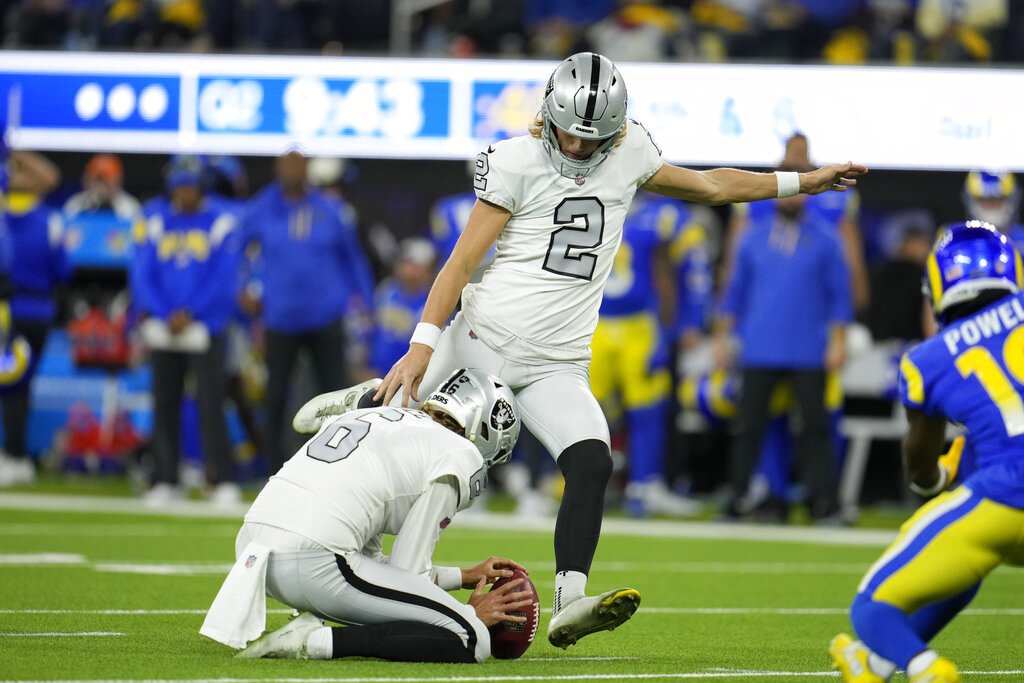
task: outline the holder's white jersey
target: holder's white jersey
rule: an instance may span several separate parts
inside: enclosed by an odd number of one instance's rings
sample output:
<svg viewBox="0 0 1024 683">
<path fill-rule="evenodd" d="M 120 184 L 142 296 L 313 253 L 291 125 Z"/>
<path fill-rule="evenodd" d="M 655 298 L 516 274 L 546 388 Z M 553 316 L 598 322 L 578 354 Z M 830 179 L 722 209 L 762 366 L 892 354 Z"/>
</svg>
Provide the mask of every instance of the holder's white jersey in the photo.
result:
<svg viewBox="0 0 1024 683">
<path fill-rule="evenodd" d="M 494 263 L 486 270 L 480 283 L 467 285 L 462 293 L 463 311 L 473 331 L 503 356 L 527 364 L 567 361 L 589 362 L 591 339 L 596 327 L 603 289 L 621 241 L 624 220 L 636 190 L 662 166 L 661 153 L 643 126 L 630 119 L 624 139 L 594 171 L 584 177 L 566 178 L 555 169 L 541 140 L 526 135 L 495 143 L 478 157 L 474 187 L 480 199 L 507 209 L 513 214 L 499 236 Z"/>
<path fill-rule="evenodd" d="M 398 534 L 417 501 L 438 481 L 453 489 L 445 502 L 430 505 L 441 510 L 450 505 L 450 513 L 467 508 L 486 485 L 486 468 L 479 452 L 471 442 L 445 428 L 419 410 L 382 407 L 352 411 L 327 422 L 268 482 L 245 516 L 245 521 L 266 524 L 297 533 L 338 554 L 359 552 L 381 559 L 381 534 Z M 443 514 L 440 519 L 414 520 L 432 539 L 418 539 L 423 545 L 413 562 L 415 572 L 429 568 L 429 558 L 444 522 Z"/>
</svg>

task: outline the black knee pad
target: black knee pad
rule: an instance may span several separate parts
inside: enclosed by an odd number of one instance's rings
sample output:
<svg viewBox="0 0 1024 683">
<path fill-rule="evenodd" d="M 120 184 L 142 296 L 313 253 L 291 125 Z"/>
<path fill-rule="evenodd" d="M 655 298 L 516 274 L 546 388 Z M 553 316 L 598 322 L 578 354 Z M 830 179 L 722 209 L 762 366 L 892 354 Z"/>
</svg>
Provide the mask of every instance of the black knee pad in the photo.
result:
<svg viewBox="0 0 1024 683">
<path fill-rule="evenodd" d="M 557 462 L 566 481 L 568 488 L 570 481 L 585 481 L 596 485 L 599 481 L 602 487 L 606 485 L 611 476 L 613 465 L 609 447 L 602 441 L 595 439 L 590 439 L 573 444 L 567 448 L 559 455 Z"/>
</svg>

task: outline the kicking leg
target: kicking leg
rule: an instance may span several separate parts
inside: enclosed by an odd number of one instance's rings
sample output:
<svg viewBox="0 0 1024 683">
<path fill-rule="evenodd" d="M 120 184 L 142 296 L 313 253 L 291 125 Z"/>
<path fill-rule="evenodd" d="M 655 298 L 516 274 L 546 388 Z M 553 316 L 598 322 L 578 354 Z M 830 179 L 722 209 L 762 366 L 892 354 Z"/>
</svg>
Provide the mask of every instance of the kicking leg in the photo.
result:
<svg viewBox="0 0 1024 683">
<path fill-rule="evenodd" d="M 525 424 L 556 458 L 565 478 L 565 489 L 556 524 L 554 544 L 556 561 L 555 598 L 548 627 L 548 640 L 559 647 L 566 648 L 583 636 L 602 630 L 611 630 L 630 618 L 640 603 L 639 593 L 631 588 L 616 589 L 594 597 L 585 597 L 586 583 L 599 538 L 604 506 L 604 497 L 612 466 L 608 441 L 608 428 L 600 407 L 590 390 L 587 375 L 583 369 L 565 365 L 528 384 L 518 391 L 517 397 Z"/>
</svg>

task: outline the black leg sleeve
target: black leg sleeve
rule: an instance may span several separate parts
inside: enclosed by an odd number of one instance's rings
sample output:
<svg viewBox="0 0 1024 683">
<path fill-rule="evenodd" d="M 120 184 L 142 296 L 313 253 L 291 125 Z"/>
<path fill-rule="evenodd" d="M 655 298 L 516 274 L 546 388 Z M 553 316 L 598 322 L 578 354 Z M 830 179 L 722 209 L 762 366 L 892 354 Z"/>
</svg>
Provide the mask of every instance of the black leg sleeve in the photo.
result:
<svg viewBox="0 0 1024 683">
<path fill-rule="evenodd" d="M 600 440 L 592 439 L 579 442 L 568 447 L 559 455 L 557 462 L 565 479 L 565 487 L 555 527 L 554 544 L 557 572 L 574 570 L 588 575 L 598 543 L 603 515 L 605 491 L 612 472 L 612 462 L 608 446 Z"/>
<path fill-rule="evenodd" d="M 355 656 L 370 657 L 394 661 L 448 663 L 475 663 L 475 655 L 455 633 L 442 627 L 413 621 L 398 621 L 384 624 L 332 627 L 333 648 L 334 658 Z"/>
</svg>

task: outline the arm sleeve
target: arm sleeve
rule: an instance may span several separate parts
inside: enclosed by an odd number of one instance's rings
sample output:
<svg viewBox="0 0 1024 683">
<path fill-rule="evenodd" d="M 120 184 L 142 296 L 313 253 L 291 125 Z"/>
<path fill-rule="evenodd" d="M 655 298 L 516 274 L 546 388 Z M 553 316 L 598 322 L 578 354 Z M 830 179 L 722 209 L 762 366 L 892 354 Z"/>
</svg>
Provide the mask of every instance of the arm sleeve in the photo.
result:
<svg viewBox="0 0 1024 683">
<path fill-rule="evenodd" d="M 138 312 L 164 318 L 167 313 L 157 275 L 159 266 L 150 233 L 150 221 L 163 222 L 159 215 L 139 219 L 133 229 L 134 239 L 134 249 L 129 274 L 133 301 L 133 305 Z"/>
<path fill-rule="evenodd" d="M 627 138 L 631 135 L 643 136 L 640 142 L 640 164 L 638 169 L 636 187 L 641 187 L 661 168 L 664 163 L 661 150 L 654 140 L 652 135 L 642 124 L 637 121 L 630 119 L 627 124 L 631 129 L 627 131 Z"/>
<path fill-rule="evenodd" d="M 210 268 L 209 279 L 210 285 L 200 289 L 199 294 L 192 304 L 192 312 L 194 317 L 201 320 L 218 319 L 233 308 L 239 282 L 238 277 L 238 243 L 234 217 L 228 213 L 222 213 L 215 219 L 210 231 Z"/>
<path fill-rule="evenodd" d="M 55 283 L 62 283 L 68 281 L 72 274 L 72 268 L 65 247 L 65 223 L 59 211 L 52 211 L 48 219 L 48 233 L 51 257 L 50 261 L 52 278 Z"/>
<path fill-rule="evenodd" d="M 905 353 L 901 359 L 899 368 L 898 389 L 901 401 L 907 406 L 921 411 L 930 416 L 933 412 L 926 404 L 925 384 L 923 374 L 909 353 Z"/>
<path fill-rule="evenodd" d="M 452 519 L 456 511 L 458 500 L 458 488 L 453 477 L 446 476 L 431 483 L 413 505 L 396 537 L 389 559 L 387 564 L 418 574 L 427 578 L 433 578 L 431 557 L 440 535 L 443 521 Z"/>
<path fill-rule="evenodd" d="M 382 546 L 382 535 L 378 534 L 368 540 L 359 553 L 381 563 L 387 563 L 388 557 L 383 553 Z"/>
<path fill-rule="evenodd" d="M 515 179 L 517 175 L 514 168 L 509 168 L 509 158 L 513 149 L 507 144 L 499 143 L 490 147 L 478 156 L 486 161 L 486 166 L 478 166 L 478 171 L 474 180 L 474 190 L 478 198 L 487 202 L 505 209 L 513 213 L 517 210 L 516 198 L 520 195 L 516 190 Z"/>
</svg>

